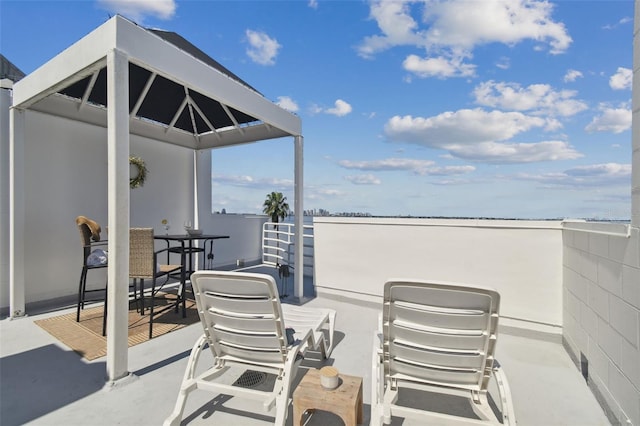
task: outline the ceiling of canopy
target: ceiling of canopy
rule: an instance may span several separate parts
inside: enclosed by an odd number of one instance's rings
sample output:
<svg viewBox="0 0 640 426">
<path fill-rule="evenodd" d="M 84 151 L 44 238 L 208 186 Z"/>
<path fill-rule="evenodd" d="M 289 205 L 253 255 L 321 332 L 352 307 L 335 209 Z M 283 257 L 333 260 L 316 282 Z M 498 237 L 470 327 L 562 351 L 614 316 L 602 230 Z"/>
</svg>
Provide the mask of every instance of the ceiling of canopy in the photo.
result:
<svg viewBox="0 0 640 426">
<path fill-rule="evenodd" d="M 14 105 L 107 127 L 107 64 L 106 55 L 110 49 L 117 49 L 127 55 L 130 133 L 196 149 L 212 148 L 300 134 L 300 121 L 298 117 L 269 101 L 254 88 L 178 34 L 160 30 L 143 28 L 117 15 L 15 85 Z M 100 51 L 104 47 L 104 56 L 84 53 L 88 49 Z M 92 56 L 97 60 L 88 63 Z"/>
</svg>

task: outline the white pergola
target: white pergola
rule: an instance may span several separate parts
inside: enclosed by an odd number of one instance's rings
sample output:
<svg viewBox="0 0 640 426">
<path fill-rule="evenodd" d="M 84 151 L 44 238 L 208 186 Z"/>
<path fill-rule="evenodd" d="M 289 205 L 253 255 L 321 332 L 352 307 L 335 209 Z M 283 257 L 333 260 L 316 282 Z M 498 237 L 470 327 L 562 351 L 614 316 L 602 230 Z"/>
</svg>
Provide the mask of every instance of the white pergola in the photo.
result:
<svg viewBox="0 0 640 426">
<path fill-rule="evenodd" d="M 107 128 L 108 158 L 108 217 L 109 239 L 107 351 L 107 376 L 111 383 L 128 376 L 128 287 L 115 284 L 128 281 L 130 191 L 129 184 L 129 155 L 130 135 L 135 134 L 162 142 L 200 150 L 290 136 L 294 138 L 295 154 L 295 181 L 294 204 L 297 247 L 303 247 L 303 141 L 300 118 L 274 104 L 177 34 L 145 29 L 119 16 L 115 16 L 13 86 L 10 137 L 10 311 L 12 318 L 25 315 L 25 222 L 24 175 L 25 163 L 24 146 L 25 110 L 30 109 Z M 303 274 L 295 274 L 295 297 L 303 297 Z M 303 265 L 303 250 L 296 250 L 295 264 Z"/>
</svg>

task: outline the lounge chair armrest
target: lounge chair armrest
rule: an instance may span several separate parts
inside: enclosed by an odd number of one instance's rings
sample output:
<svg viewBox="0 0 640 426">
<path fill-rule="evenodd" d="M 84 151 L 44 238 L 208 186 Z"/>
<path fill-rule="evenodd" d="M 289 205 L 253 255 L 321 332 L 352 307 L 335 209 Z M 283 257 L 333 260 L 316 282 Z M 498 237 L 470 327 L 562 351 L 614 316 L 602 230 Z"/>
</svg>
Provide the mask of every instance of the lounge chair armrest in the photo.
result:
<svg viewBox="0 0 640 426">
<path fill-rule="evenodd" d="M 295 358 L 299 352 L 303 356 L 308 348 L 313 347 L 314 343 L 314 337 L 313 330 L 308 329 L 302 338 L 297 339 L 291 346 L 297 346 L 297 351 L 290 351 L 289 354 L 293 354 Z"/>
<path fill-rule="evenodd" d="M 374 331 L 372 340 L 373 342 L 371 368 L 371 425 L 380 425 L 382 417 L 382 408 L 381 404 L 384 393 L 384 371 L 382 355 L 383 356 L 382 348 L 383 338 L 382 332 Z"/>
<path fill-rule="evenodd" d="M 198 362 L 200 356 L 203 349 L 207 343 L 207 338 L 205 334 L 202 334 L 191 349 L 190 356 L 187 367 L 183 378 L 183 382 L 193 379 L 195 377 L 196 369 Z"/>
<path fill-rule="evenodd" d="M 500 364 L 497 360 L 494 360 L 493 370 L 492 372 L 496 382 L 500 399 L 502 416 L 504 425 L 515 425 L 515 413 L 511 396 L 511 393 L 507 378 Z"/>
<path fill-rule="evenodd" d="M 373 371 L 374 375 L 372 379 L 379 376 L 378 375 L 381 371 L 383 359 L 383 335 L 379 332 L 375 331 L 373 337 L 372 360 Z"/>
</svg>

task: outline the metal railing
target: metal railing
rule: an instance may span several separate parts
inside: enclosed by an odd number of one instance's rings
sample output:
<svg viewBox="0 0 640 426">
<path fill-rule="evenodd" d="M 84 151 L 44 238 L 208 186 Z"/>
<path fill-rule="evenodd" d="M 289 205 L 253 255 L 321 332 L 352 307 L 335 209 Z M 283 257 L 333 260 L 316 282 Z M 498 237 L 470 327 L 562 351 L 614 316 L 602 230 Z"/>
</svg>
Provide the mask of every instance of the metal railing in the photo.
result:
<svg viewBox="0 0 640 426">
<path fill-rule="evenodd" d="M 262 237 L 262 263 L 276 267 L 279 265 L 286 265 L 295 268 L 295 225 L 290 223 L 281 223 L 267 222 L 263 224 Z M 313 275 L 313 259 L 314 255 L 313 244 L 313 225 L 303 225 L 303 245 L 304 275 Z"/>
</svg>

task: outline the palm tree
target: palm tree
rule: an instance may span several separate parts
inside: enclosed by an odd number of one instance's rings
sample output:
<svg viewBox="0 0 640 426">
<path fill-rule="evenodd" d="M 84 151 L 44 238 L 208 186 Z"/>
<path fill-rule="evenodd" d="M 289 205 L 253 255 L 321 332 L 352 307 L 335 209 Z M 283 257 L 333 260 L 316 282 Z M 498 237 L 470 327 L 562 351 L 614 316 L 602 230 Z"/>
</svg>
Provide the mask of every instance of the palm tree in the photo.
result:
<svg viewBox="0 0 640 426">
<path fill-rule="evenodd" d="M 263 212 L 271 217 L 271 220 L 274 224 L 273 228 L 277 233 L 278 227 L 278 223 L 281 218 L 283 221 L 289 212 L 289 206 L 286 201 L 286 199 L 281 192 L 271 192 L 266 198 L 263 204 Z M 279 246 L 279 236 L 276 240 L 277 247 L 276 251 L 277 255 L 280 251 Z M 279 273 L 282 273 L 279 262 L 278 260 L 275 265 L 279 269 Z"/>
<path fill-rule="evenodd" d="M 268 194 L 263 204 L 263 212 L 271 217 L 271 221 L 275 223 L 274 228 L 275 230 L 277 227 L 277 225 L 281 219 L 284 220 L 288 216 L 289 212 L 289 206 L 286 199 L 281 192 L 272 192 Z"/>
</svg>

